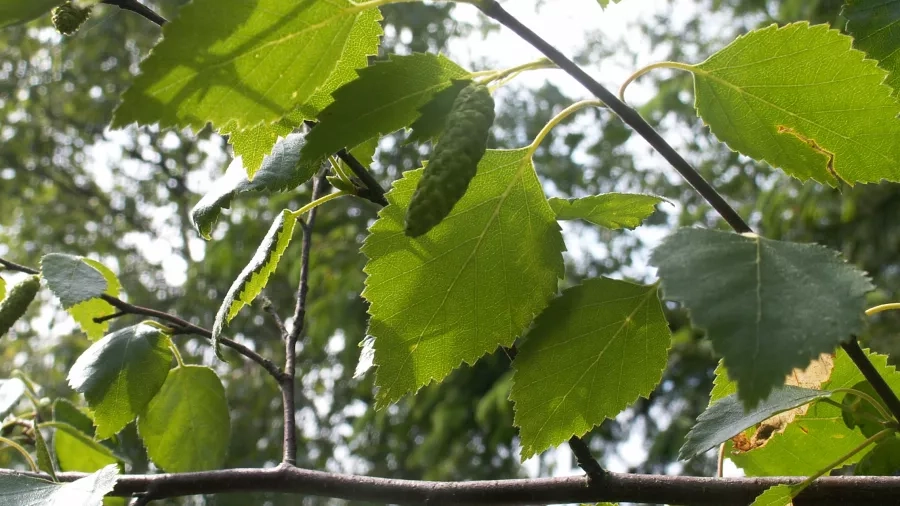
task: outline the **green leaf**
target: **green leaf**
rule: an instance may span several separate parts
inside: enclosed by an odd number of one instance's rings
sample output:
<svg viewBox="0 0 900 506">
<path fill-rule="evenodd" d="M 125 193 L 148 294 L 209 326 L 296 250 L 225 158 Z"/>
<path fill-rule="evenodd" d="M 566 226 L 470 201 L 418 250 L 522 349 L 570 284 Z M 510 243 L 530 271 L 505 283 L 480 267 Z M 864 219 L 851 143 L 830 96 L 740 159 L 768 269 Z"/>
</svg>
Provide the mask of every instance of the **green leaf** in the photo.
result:
<svg viewBox="0 0 900 506">
<path fill-rule="evenodd" d="M 0 277 L 0 301 L 1 301 L 5 298 L 6 294 L 6 282 L 4 278 Z"/>
<path fill-rule="evenodd" d="M 37 463 L 38 469 L 45 472 L 51 477 L 53 481 L 58 481 L 56 474 L 56 470 L 45 439 L 39 427 L 33 431 L 35 446 L 37 457 Z"/>
<path fill-rule="evenodd" d="M 24 382 L 17 378 L 5 379 L 0 380 L 0 418 L 4 417 L 12 411 L 24 394 L 26 389 Z"/>
<path fill-rule="evenodd" d="M 304 119 L 313 119 L 323 109 L 333 101 L 331 93 L 341 86 L 357 77 L 356 70 L 368 66 L 368 56 L 377 54 L 382 30 L 380 23 L 382 13 L 377 9 L 370 9 L 360 14 L 352 28 L 340 58 L 331 74 L 326 81 L 307 102 L 299 106 L 282 119 L 274 123 L 265 123 L 251 127 L 230 132 L 222 131 L 229 134 L 229 141 L 234 149 L 235 156 L 241 156 L 248 175 L 251 179 L 262 163 L 265 156 L 270 153 L 278 138 L 286 135 L 301 125 Z"/>
<path fill-rule="evenodd" d="M 472 83 L 472 79 L 453 79 L 451 85 L 434 94 L 431 99 L 419 108 L 419 117 L 409 127 L 413 130 L 404 143 L 422 143 L 430 141 L 436 141 L 444 130 L 447 118 L 454 102 L 462 89 Z"/>
<path fill-rule="evenodd" d="M 106 334 L 109 327 L 109 320 L 97 324 L 93 319 L 112 314 L 117 310 L 113 306 L 101 298 L 95 297 L 70 307 L 68 311 L 89 338 L 94 341 Z M 101 273 L 105 279 L 107 284 L 105 294 L 115 297 L 119 295 L 121 285 L 117 277 L 109 268 L 98 262 L 87 258 L 81 258 L 81 260 Z"/>
<path fill-rule="evenodd" d="M 574 435 L 581 436 L 607 419 L 614 417 L 640 397 L 648 397 L 659 382 L 666 364 L 671 337 L 656 285 L 646 286 L 605 278 L 586 280 L 583 284 L 567 289 L 539 315 L 514 361 L 514 382 L 510 396 L 515 404 L 515 423 L 520 429 L 523 460 L 568 440 Z"/>
<path fill-rule="evenodd" d="M 182 7 L 178 17 L 164 26 L 162 40 L 141 64 L 141 73 L 126 92 L 114 115 L 113 128 L 122 127 L 134 122 L 144 125 L 157 123 L 162 127 L 190 127 L 197 131 L 209 122 L 218 127 L 228 126 L 233 130 L 276 121 L 296 106 L 310 100 L 330 76 L 342 54 L 357 20 L 364 13 L 349 0 L 286 2 L 278 0 L 196 0 Z M 210 22 L 210 13 L 215 13 L 215 22 Z"/>
<path fill-rule="evenodd" d="M 64 484 L 49 482 L 41 479 L 12 474 L 0 475 L 0 506 L 101 506 L 104 496 L 112 491 L 118 478 L 119 471 L 117 465 L 110 465 L 92 474 L 73 482 Z"/>
<path fill-rule="evenodd" d="M 252 258 L 230 287 L 216 316 L 212 333 L 213 346 L 217 356 L 222 359 L 219 348 L 219 339 L 224 328 L 236 315 L 244 305 L 249 304 L 256 298 L 266 285 L 270 276 L 275 270 L 283 254 L 291 240 L 296 221 L 290 209 L 285 209 L 278 215 Z"/>
<path fill-rule="evenodd" d="M 230 436 L 230 416 L 222 383 L 211 368 L 196 366 L 182 366 L 171 370 L 162 388 L 139 417 L 137 424 L 139 433 L 147 449 L 148 455 L 156 465 L 168 472 L 186 472 L 218 469 L 224 464 Z"/>
<path fill-rule="evenodd" d="M 772 487 L 771 487 L 757 497 L 751 506 L 789 506 L 792 504 L 793 494 L 793 487 L 789 485 L 777 485 Z"/>
<path fill-rule="evenodd" d="M 736 394 L 730 395 L 714 403 L 698 417 L 697 422 L 688 434 L 685 443 L 680 451 L 679 458 L 686 461 L 730 439 L 746 429 L 779 413 L 799 407 L 818 399 L 830 397 L 833 393 L 829 391 L 802 388 L 788 385 L 784 385 L 773 390 L 770 395 L 750 411 L 745 411 L 742 403 Z"/>
<path fill-rule="evenodd" d="M 858 476 L 896 476 L 900 469 L 900 439 L 892 437 L 878 443 L 874 448 L 861 459 L 854 469 L 854 474 Z"/>
<path fill-rule="evenodd" d="M 720 360 L 714 372 L 713 388 L 710 394 L 710 405 L 727 396 L 737 392 L 737 387 L 736 383 L 730 380 L 727 375 L 723 361 Z"/>
<path fill-rule="evenodd" d="M 73 427 L 78 431 L 83 433 L 93 438 L 94 433 L 94 423 L 92 418 L 80 408 L 67 399 L 61 398 L 54 401 L 53 406 L 53 421 L 62 423 Z"/>
<path fill-rule="evenodd" d="M 849 429 L 843 424 L 841 408 L 825 403 L 815 403 L 803 414 L 797 417 L 785 428 L 784 432 L 772 435 L 765 445 L 747 452 L 730 454 L 729 458 L 749 476 L 806 476 L 816 473 L 861 444 L 866 439 L 861 433 Z M 843 388 L 849 388 L 865 379 L 845 352 L 839 349 L 835 357 L 830 380 L 822 385 L 823 389 L 834 391 Z M 900 390 L 900 376 L 893 367 L 887 364 L 887 356 L 865 352 L 879 373 L 895 391 Z M 865 451 L 856 455 L 846 462 L 847 465 L 857 462 L 865 455 Z M 839 402 L 844 394 L 840 393 L 832 397 Z"/>
<path fill-rule="evenodd" d="M 900 180 L 900 103 L 891 97 L 891 89 L 883 84 L 886 73 L 860 51 L 851 49 L 852 39 L 825 25 L 810 26 L 804 21 L 779 28 L 774 25 L 745 34 L 701 64 L 690 67 L 695 77 L 696 106 L 699 114 L 717 137 L 742 154 L 768 163 L 801 180 L 811 179 L 834 186 L 839 178 L 849 183 Z"/>
<path fill-rule="evenodd" d="M 418 108 L 427 102 L 433 95 L 451 84 L 451 79 L 466 77 L 469 73 L 442 55 L 416 53 L 406 56 L 392 55 L 391 60 L 380 62 L 358 71 L 359 77 L 333 92 L 334 101 L 319 114 L 317 126 L 309 132 L 307 145 L 303 148 L 304 156 L 316 158 L 332 154 L 346 147 L 353 147 L 371 138 L 398 130 L 412 123 L 418 115 Z"/>
<path fill-rule="evenodd" d="M 43 256 L 41 263 L 41 274 L 47 282 L 49 288 L 60 300 L 64 308 L 68 309 L 77 304 L 102 295 L 107 290 L 107 281 L 100 271 L 85 262 L 83 257 L 54 253 Z"/>
<path fill-rule="evenodd" d="M 54 436 L 54 449 L 62 471 L 94 472 L 112 464 L 120 465 L 120 459 L 114 455 L 111 450 L 69 424 L 58 422 L 46 422 L 40 426 L 55 429 Z"/>
<path fill-rule="evenodd" d="M 605 8 L 609 6 L 610 2 L 615 3 L 617 3 L 622 0 L 598 0 L 598 2 L 601 7 L 601 8 Z"/>
<path fill-rule="evenodd" d="M 40 278 L 37 276 L 30 276 L 25 278 L 11 288 L 7 297 L 0 302 L 0 337 L 6 334 L 19 319 L 25 315 L 29 306 L 34 299 L 40 287 Z"/>
<path fill-rule="evenodd" d="M 633 229 L 638 226 L 653 213 L 660 202 L 666 202 L 663 198 L 651 195 L 616 193 L 609 193 L 581 198 L 571 199 L 550 198 L 549 202 L 559 220 L 570 220 L 581 219 L 609 229 Z"/>
<path fill-rule="evenodd" d="M 893 88 L 896 92 L 900 91 L 900 0 L 847 0 L 841 14 L 848 19 L 847 29 L 854 39 L 854 47 L 866 52 L 869 57 L 878 60 L 878 65 L 889 73 L 885 83 Z"/>
<path fill-rule="evenodd" d="M 32 1 L 12 0 L 0 0 L 0 27 L 3 27 L 26 22 L 50 12 L 52 8 L 63 3 L 63 0 L 36 0 Z"/>
<path fill-rule="evenodd" d="M 767 397 L 772 388 L 784 384 L 785 376 L 795 368 L 803 368 L 822 353 L 830 353 L 843 341 L 861 330 L 865 304 L 865 293 L 873 288 L 865 274 L 843 261 L 836 252 L 814 244 L 801 244 L 769 240 L 752 234 L 744 235 L 701 229 L 680 229 L 655 249 L 650 260 L 658 269 L 666 299 L 680 302 L 688 309 L 695 327 L 705 329 L 716 352 L 722 356 L 730 377 L 738 383 L 738 395 L 749 409 Z"/>
<path fill-rule="evenodd" d="M 131 422 L 157 392 L 165 380 L 172 358 L 169 348 L 170 338 L 157 328 L 146 324 L 139 324 L 109 334 L 89 347 L 76 361 L 70 370 L 67 378 L 70 386 L 78 392 L 83 393 L 94 414 L 97 430 L 96 437 L 101 440 L 109 438 Z"/>
<path fill-rule="evenodd" d="M 300 151 L 305 143 L 303 135 L 291 134 L 277 144 L 270 155 L 266 157 L 252 181 L 248 180 L 247 172 L 240 158 L 236 158 L 228 167 L 224 176 L 215 182 L 212 188 L 194 207 L 191 212 L 191 221 L 200 236 L 208 240 L 211 239 L 211 232 L 218 220 L 222 209 L 228 209 L 236 195 L 251 192 L 280 192 L 294 189 L 314 176 L 321 166 L 323 158 L 310 160 L 301 156 Z"/>
<path fill-rule="evenodd" d="M 527 149 L 504 151 L 489 150 L 483 158 L 465 196 L 457 203 L 451 215 L 422 237 L 413 240 L 403 233 L 406 210 L 423 170 L 407 171 L 388 195 L 390 205 L 381 210 L 361 251 L 369 258 L 364 270 L 368 275 L 363 296 L 370 304 L 370 335 L 375 336 L 376 404 L 381 407 L 435 380 L 440 380 L 463 362 L 471 363 L 500 346 L 510 346 L 549 302 L 564 271 L 561 252 L 565 249 L 559 228 L 548 205 Z"/>
<path fill-rule="evenodd" d="M 845 424 L 850 429 L 858 428 L 866 437 L 871 437 L 886 428 L 884 422 L 889 422 L 881 414 L 881 412 L 867 400 L 855 395 L 847 394 L 841 403 L 844 408 L 842 412 L 842 417 Z M 884 411 L 889 411 L 879 395 L 868 381 L 864 380 L 854 385 L 852 389 L 868 395 L 883 407 Z"/>
</svg>

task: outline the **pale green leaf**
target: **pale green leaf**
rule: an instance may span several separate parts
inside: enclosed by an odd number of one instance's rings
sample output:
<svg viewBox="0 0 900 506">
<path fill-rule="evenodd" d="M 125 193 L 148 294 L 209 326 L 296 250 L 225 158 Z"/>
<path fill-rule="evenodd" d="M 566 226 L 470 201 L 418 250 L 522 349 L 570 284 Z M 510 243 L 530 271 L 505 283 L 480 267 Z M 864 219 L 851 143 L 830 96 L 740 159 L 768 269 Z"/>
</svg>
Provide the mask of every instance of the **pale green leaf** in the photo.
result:
<svg viewBox="0 0 900 506">
<path fill-rule="evenodd" d="M 252 302 L 264 288 L 290 242 L 296 222 L 291 210 L 285 209 L 278 215 L 250 261 L 235 280 L 229 289 L 217 313 L 212 332 L 213 347 L 217 355 L 221 358 L 219 347 L 219 340 L 222 332 L 229 322 L 233 319 L 243 306 Z"/>
<path fill-rule="evenodd" d="M 49 13 L 51 9 L 64 2 L 62 0 L 0 0 L 0 27 L 23 23 Z"/>
<path fill-rule="evenodd" d="M 221 210 L 229 208 L 234 198 L 238 195 L 250 192 L 280 192 L 290 190 L 309 180 L 321 168 L 322 158 L 310 161 L 300 156 L 300 151 L 305 142 L 304 137 L 299 134 L 291 134 L 276 144 L 270 155 L 266 157 L 252 181 L 249 180 L 241 157 L 233 160 L 223 177 L 216 181 L 211 189 L 191 210 L 191 221 L 200 236 L 208 240 L 212 231 L 220 216 Z"/>
<path fill-rule="evenodd" d="M 62 471 L 94 472 L 112 464 L 119 464 L 120 460 L 110 449 L 93 439 L 70 424 L 56 421 L 41 424 L 41 427 L 56 429 L 53 436 L 54 449 Z"/>
<path fill-rule="evenodd" d="M 18 378 L 12 378 L 10 379 L 4 379 L 0 380 L 0 417 L 5 417 L 18 403 L 24 394 L 27 386 Z"/>
<path fill-rule="evenodd" d="M 830 353 L 842 342 L 862 329 L 866 292 L 874 288 L 865 274 L 842 260 L 836 252 L 814 244 L 800 244 L 770 240 L 752 234 L 744 235 L 709 230 L 684 228 L 669 237 L 653 251 L 650 263 L 658 267 L 666 299 L 680 302 L 688 309 L 694 326 L 706 330 L 715 351 L 722 356 L 730 377 L 738 383 L 738 395 L 749 409 L 765 398 L 774 387 L 784 384 L 785 376 L 796 368 L 804 368 L 822 353 Z"/>
<path fill-rule="evenodd" d="M 182 366 L 171 370 L 162 388 L 139 417 L 137 424 L 139 433 L 147 449 L 148 455 L 157 466 L 168 472 L 186 472 L 219 469 L 225 461 L 230 435 L 230 417 L 223 385 L 213 370 L 207 367 L 193 366 Z"/>
<path fill-rule="evenodd" d="M 383 406 L 435 380 L 442 379 L 463 362 L 471 363 L 500 346 L 510 346 L 556 293 L 557 279 L 564 274 L 562 254 L 564 246 L 559 228 L 548 205 L 526 149 L 486 152 L 466 193 L 447 218 L 425 235 L 415 240 L 403 234 L 405 213 L 423 170 L 407 171 L 388 195 L 390 205 L 382 209 L 361 251 L 369 258 L 364 271 L 368 274 L 363 295 L 370 304 L 370 333 L 374 338 L 378 406 Z"/>
<path fill-rule="evenodd" d="M 451 84 L 451 79 L 466 77 L 469 73 L 442 55 L 415 53 L 407 56 L 393 55 L 389 61 L 378 62 L 371 66 L 358 71 L 359 77 L 333 92 L 334 101 L 318 115 L 319 123 L 309 133 L 303 155 L 316 158 L 334 153 L 343 148 L 356 146 L 370 138 L 395 131 L 411 124 L 418 115 L 418 108 L 427 102 L 433 95 Z"/>
<path fill-rule="evenodd" d="M 622 0 L 598 0 L 599 5 L 604 9 L 609 6 L 610 2 L 615 3 L 617 3 Z"/>
<path fill-rule="evenodd" d="M 251 179 L 262 163 L 264 157 L 270 153 L 278 138 L 286 135 L 301 125 L 304 119 L 313 119 L 323 109 L 333 101 L 331 95 L 336 89 L 357 77 L 356 70 L 367 66 L 369 56 L 377 54 L 382 31 L 380 23 L 382 13 L 377 9 L 370 9 L 360 14 L 354 24 L 348 37 L 339 61 L 329 77 L 306 103 L 299 106 L 275 123 L 264 123 L 248 128 L 221 132 L 229 134 L 229 142 L 233 146 L 235 155 L 242 158 L 248 175 Z"/>
<path fill-rule="evenodd" d="M 733 381 L 729 379 L 722 360 L 720 360 L 714 372 L 713 387 L 710 394 L 710 405 L 727 396 L 737 392 L 737 384 Z"/>
<path fill-rule="evenodd" d="M 97 439 L 107 439 L 131 422 L 157 392 L 165 380 L 172 358 L 169 348 L 169 337 L 157 328 L 146 324 L 140 324 L 111 333 L 90 346 L 76 361 L 70 370 L 67 378 L 70 386 L 84 396 L 92 410 L 97 427 Z"/>
<path fill-rule="evenodd" d="M 855 467 L 854 474 L 858 476 L 895 476 L 900 470 L 900 440 L 896 437 L 891 437 L 880 442 L 868 453 L 863 457 Z"/>
<path fill-rule="evenodd" d="M 806 476 L 816 473 L 861 444 L 866 439 L 860 432 L 848 429 L 843 423 L 841 409 L 827 403 L 814 403 L 805 413 L 798 416 L 782 432 L 772 435 L 764 446 L 745 452 L 733 452 L 727 456 L 749 476 Z M 851 387 L 865 378 L 844 351 L 839 349 L 836 354 L 831 377 L 821 388 L 833 391 Z M 866 352 L 868 358 L 894 391 L 900 391 L 900 375 L 893 366 L 887 365 L 887 356 Z M 845 461 L 848 465 L 857 462 L 866 454 L 866 450 Z M 835 394 L 834 399 L 840 402 L 842 394 Z"/>
<path fill-rule="evenodd" d="M 105 335 L 109 327 L 109 321 L 104 321 L 100 323 L 95 322 L 94 318 L 110 315 L 117 311 L 113 306 L 101 298 L 95 297 L 75 305 L 67 310 L 89 338 L 95 340 Z M 116 275 L 109 268 L 98 262 L 87 258 L 82 258 L 82 261 L 93 267 L 103 275 L 107 284 L 105 294 L 115 297 L 119 295 L 121 285 Z"/>
<path fill-rule="evenodd" d="M 6 334 L 20 318 L 24 316 L 29 306 L 35 298 L 40 287 L 40 279 L 37 275 L 26 277 L 18 283 L 10 288 L 8 296 L 0 302 L 0 337 Z"/>
<path fill-rule="evenodd" d="M 107 290 L 107 282 L 103 274 L 98 270 L 84 261 L 84 257 L 54 253 L 43 256 L 41 263 L 41 273 L 50 289 L 60 300 L 64 308 L 68 309 L 77 304 L 102 295 Z"/>
<path fill-rule="evenodd" d="M 854 47 L 866 52 L 869 57 L 878 60 L 878 65 L 889 73 L 885 83 L 895 89 L 895 97 L 900 88 L 900 0 L 847 0 L 841 14 L 848 19 L 847 29 L 854 39 Z"/>
<path fill-rule="evenodd" d="M 5 298 L 6 292 L 6 282 L 4 278 L 0 277 L 0 301 L 1 301 Z"/>
<path fill-rule="evenodd" d="M 141 73 L 125 93 L 114 117 L 113 127 L 122 127 L 134 122 L 144 125 L 157 123 L 163 127 L 189 127 L 199 131 L 208 121 L 218 128 L 228 126 L 233 130 L 276 121 L 296 106 L 310 100 L 330 76 L 342 54 L 357 19 L 364 14 L 349 0 L 286 2 L 275 0 L 195 0 L 181 8 L 179 16 L 163 28 L 163 38 L 141 65 Z M 215 22 L 210 22 L 210 13 L 215 13 Z"/>
<path fill-rule="evenodd" d="M 757 497 L 751 506 L 791 506 L 794 492 L 793 491 L 793 487 L 789 485 L 777 485 L 772 487 L 771 487 Z"/>
<path fill-rule="evenodd" d="M 571 199 L 550 198 L 549 202 L 559 220 L 570 220 L 581 219 L 609 229 L 633 229 L 637 227 L 655 211 L 656 205 L 666 200 L 657 196 L 641 194 L 608 193 L 581 198 Z"/>
<path fill-rule="evenodd" d="M 0 475 L 0 506 L 101 506 L 104 496 L 112 491 L 118 478 L 119 471 L 117 465 L 110 465 L 90 475 L 70 483 L 56 483 L 20 475 L 8 474 Z"/>
<path fill-rule="evenodd" d="M 573 436 L 581 436 L 607 419 L 614 417 L 640 397 L 647 398 L 659 382 L 666 364 L 671 337 L 656 285 L 646 286 L 605 278 L 586 280 L 583 284 L 567 289 L 540 314 L 514 360 L 514 382 L 510 396 L 515 404 L 515 423 L 520 429 L 523 460 L 568 440 Z"/>
<path fill-rule="evenodd" d="M 891 95 L 891 89 L 883 83 L 886 73 L 860 51 L 851 49 L 852 39 L 825 25 L 808 26 L 804 21 L 779 28 L 774 25 L 745 34 L 704 62 L 690 68 L 695 78 L 696 106 L 699 114 L 717 137 L 742 154 L 768 163 L 801 180 L 811 179 L 834 186 L 839 178 L 849 183 L 900 179 L 900 104 Z"/>
<path fill-rule="evenodd" d="M 786 385 L 773 389 L 769 396 L 749 411 L 745 411 L 743 404 L 738 398 L 737 394 L 730 395 L 714 403 L 697 418 L 697 422 L 687 435 L 686 440 L 679 453 L 679 459 L 686 460 L 692 458 L 732 438 L 744 430 L 778 414 L 807 404 L 814 400 L 830 397 L 833 392 Z"/>
<path fill-rule="evenodd" d="M 422 143 L 430 141 L 436 141 L 444 130 L 447 118 L 457 97 L 463 88 L 472 83 L 471 79 L 454 79 L 451 85 L 434 94 L 431 99 L 419 108 L 419 117 L 410 126 L 412 131 L 404 143 Z"/>
</svg>

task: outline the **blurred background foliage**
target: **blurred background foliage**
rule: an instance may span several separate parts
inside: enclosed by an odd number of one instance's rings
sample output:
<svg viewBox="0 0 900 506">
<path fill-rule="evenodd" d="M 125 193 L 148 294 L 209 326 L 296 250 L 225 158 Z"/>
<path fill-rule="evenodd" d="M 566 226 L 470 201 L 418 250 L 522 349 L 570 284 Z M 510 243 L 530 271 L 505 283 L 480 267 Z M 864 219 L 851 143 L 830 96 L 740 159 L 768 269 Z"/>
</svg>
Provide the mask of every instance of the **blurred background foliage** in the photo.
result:
<svg viewBox="0 0 900 506">
<path fill-rule="evenodd" d="M 104 130 L 119 96 L 158 37 L 160 31 L 140 17 L 104 5 L 77 35 L 62 39 L 45 20 L 0 30 L 0 256 L 34 266 L 42 255 L 53 251 L 84 255 L 103 261 L 118 273 L 129 301 L 177 314 L 210 328 L 221 298 L 254 251 L 277 211 L 309 201 L 309 184 L 286 194 L 238 200 L 216 228 L 213 242 L 203 243 L 191 228 L 187 213 L 210 181 L 222 173 L 229 159 L 227 141 L 208 129 L 196 133 L 139 129 L 111 132 Z M 314 232 L 309 320 L 298 358 L 299 466 L 408 479 L 461 480 L 524 476 L 512 423 L 509 358 L 501 351 L 382 411 L 373 411 L 372 374 L 353 379 L 365 328 L 361 242 L 378 209 L 368 202 L 344 199 L 322 208 Z M 898 186 L 884 184 L 834 189 L 800 182 L 728 150 L 711 136 L 693 112 L 690 75 L 661 72 L 642 79 L 656 94 L 639 108 L 765 237 L 826 244 L 869 272 L 879 287 L 872 304 L 896 298 L 900 283 L 900 229 L 892 223 L 900 205 Z M 622 190 L 659 194 L 677 205 L 663 206 L 650 222 L 657 236 L 677 225 L 725 226 L 710 209 L 611 114 L 602 109 L 572 128 L 558 128 L 536 153 L 535 162 L 550 194 L 567 197 Z M 691 330 L 683 313 L 669 307 L 675 337 L 666 377 L 651 398 L 592 432 L 587 439 L 602 463 L 627 462 L 632 472 L 712 474 L 714 465 L 709 456 L 678 464 L 676 454 L 696 415 L 707 405 L 715 359 L 701 335 Z M 687 0 L 668 3 L 668 12 L 641 20 L 640 32 L 658 59 L 698 61 L 754 26 L 807 19 L 843 28 L 839 0 Z M 281 457 L 281 407 L 276 385 L 260 368 L 230 355 L 228 364 L 216 363 L 203 339 L 178 337 L 187 361 L 215 365 L 225 383 L 233 418 L 228 467 L 274 465 Z M 46 301 L 1 344 L 0 377 L 19 367 L 45 387 L 47 396 L 77 399 L 65 382 L 66 372 L 88 343 L 45 292 Z M 646 279 L 647 233 L 615 233 L 570 223 L 566 239 L 581 238 L 569 247 L 567 283 L 602 274 Z M 475 26 L 454 20 L 454 5 L 403 4 L 384 8 L 386 34 L 382 52 L 444 51 L 453 40 L 495 30 L 488 22 Z M 528 142 L 551 116 L 573 101 L 550 83 L 534 89 L 513 86 L 502 96 L 492 142 L 495 147 L 518 147 Z M 231 335 L 280 363 L 284 351 L 275 326 L 258 304 L 242 313 L 231 326 Z M 398 133 L 383 143 L 372 169 L 386 188 L 404 170 L 415 168 L 428 151 L 402 143 Z M 293 310 L 300 241 L 295 241 L 264 293 L 276 312 L 287 317 Z M 586 39 L 577 59 L 590 68 L 612 53 L 630 55 L 637 50 L 596 35 Z M 170 504 L 296 504 L 296 497 L 261 494 L 192 498 Z M 863 339 L 873 348 L 890 354 L 897 347 L 890 331 L 900 323 L 895 313 L 881 313 Z M 131 458 L 129 473 L 153 471 L 130 427 L 118 438 L 119 451 Z M 531 472 L 547 474 L 571 469 L 567 451 L 544 455 Z M 168 17 L 175 17 L 182 0 L 146 2 Z M 696 4 L 695 15 L 682 23 L 670 22 L 685 4 Z M 3 467 L 22 465 L 12 451 L 0 454 Z M 722 20 L 714 33 L 704 28 L 710 15 Z M 630 453 L 647 452 L 637 465 Z M 304 505 L 329 502 L 306 497 Z"/>
</svg>

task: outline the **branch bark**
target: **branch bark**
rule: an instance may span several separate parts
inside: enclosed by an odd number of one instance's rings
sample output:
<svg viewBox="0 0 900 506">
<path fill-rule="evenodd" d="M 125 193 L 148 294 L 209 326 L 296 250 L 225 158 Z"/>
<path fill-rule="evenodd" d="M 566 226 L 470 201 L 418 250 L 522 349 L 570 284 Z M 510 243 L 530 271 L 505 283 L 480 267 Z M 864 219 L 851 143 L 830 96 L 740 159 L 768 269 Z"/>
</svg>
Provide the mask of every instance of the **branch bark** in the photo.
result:
<svg viewBox="0 0 900 506">
<path fill-rule="evenodd" d="M 345 475 L 281 466 L 267 469 L 234 469 L 191 473 L 120 476 L 112 495 L 125 497 L 144 494 L 156 499 L 203 494 L 249 492 L 291 493 L 369 502 L 404 504 L 520 505 L 525 504 L 592 503 L 603 501 L 693 505 L 745 506 L 766 489 L 777 484 L 798 484 L 803 477 L 753 478 L 711 478 L 608 473 L 590 482 L 586 476 L 465 482 L 430 482 Z M 900 477 L 824 477 L 817 480 L 794 500 L 794 505 L 882 505 L 896 502 Z M 41 473 L 21 473 L 3 469 L 0 476 L 22 475 L 49 480 L 49 476 Z M 61 481 L 70 482 L 87 475 L 67 472 L 57 474 Z"/>
<path fill-rule="evenodd" d="M 167 22 L 166 18 L 158 14 L 148 7 L 135 0 L 102 0 L 102 3 L 119 7 L 121 9 L 130 11 L 142 16 L 148 20 L 161 27 Z"/>
</svg>

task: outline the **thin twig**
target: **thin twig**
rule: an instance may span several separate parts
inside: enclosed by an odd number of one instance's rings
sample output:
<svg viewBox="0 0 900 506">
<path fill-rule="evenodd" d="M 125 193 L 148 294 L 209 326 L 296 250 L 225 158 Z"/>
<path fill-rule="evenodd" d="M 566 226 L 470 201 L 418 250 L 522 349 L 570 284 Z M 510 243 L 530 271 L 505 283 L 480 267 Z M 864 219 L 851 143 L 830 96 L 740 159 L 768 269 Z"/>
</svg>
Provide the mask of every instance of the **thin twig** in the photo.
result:
<svg viewBox="0 0 900 506">
<path fill-rule="evenodd" d="M 569 441 L 569 446 L 575 456 L 578 466 L 587 474 L 588 478 L 592 481 L 602 478 L 607 472 L 593 456 L 587 443 L 582 439 L 576 436 L 572 436 Z"/>
<path fill-rule="evenodd" d="M 673 166 L 679 173 L 722 217 L 738 234 L 752 231 L 743 219 L 705 179 L 632 108 L 623 103 L 614 95 L 559 51 L 503 9 L 496 0 L 481 0 L 475 4 L 487 15 L 510 29 L 545 55 L 602 101 L 641 136 Z"/>
<path fill-rule="evenodd" d="M 23 265 L 18 264 L 2 258 L 0 258 L 0 264 L 7 270 L 16 271 L 31 274 L 33 275 L 40 274 L 40 271 Z"/>
<path fill-rule="evenodd" d="M 288 337 L 288 331 L 283 321 L 279 315 L 272 302 L 269 298 L 262 294 L 257 297 L 262 300 L 262 308 L 272 319 L 278 329 L 282 339 L 286 340 Z"/>
<path fill-rule="evenodd" d="M 168 20 L 148 7 L 135 0 L 102 0 L 102 3 L 119 7 L 121 9 L 136 13 L 159 26 L 163 26 Z"/>
<path fill-rule="evenodd" d="M 354 156 L 345 149 L 341 149 L 336 154 L 353 172 L 356 177 L 365 185 L 367 191 L 357 195 L 379 205 L 384 206 L 388 205 L 385 195 L 385 191 L 367 168 Z M 305 119 L 304 124 L 309 128 L 315 127 L 317 122 Z"/>
<path fill-rule="evenodd" d="M 98 324 L 122 317 L 127 315 L 129 313 L 122 311 L 118 311 L 108 315 L 93 318 L 93 322 Z"/>
<path fill-rule="evenodd" d="M 726 478 L 649 475 L 608 473 L 598 480 L 589 481 L 585 476 L 525 479 L 451 482 L 419 481 L 339 474 L 282 466 L 262 469 L 231 469 L 215 471 L 168 474 L 120 475 L 111 495 L 126 497 L 149 491 L 155 500 L 189 495 L 248 492 L 289 493 L 374 503 L 443 505 L 448 504 L 487 505 L 623 502 L 694 505 L 745 506 L 766 489 L 777 484 L 799 484 L 804 477 Z M 840 476 L 820 478 L 794 500 L 794 505 L 843 506 L 895 504 L 900 477 L 886 476 Z M 45 473 L 23 473 L 4 469 L 0 471 L 2 477 L 25 476 L 50 480 Z M 86 477 L 86 473 L 56 473 L 63 483 Z"/>
<path fill-rule="evenodd" d="M 283 458 L 283 464 L 292 466 L 296 464 L 297 445 L 296 440 L 295 395 L 296 357 L 296 345 L 304 329 L 309 285 L 309 278 L 312 231 L 314 226 L 318 208 L 314 208 L 309 212 L 307 220 L 300 222 L 303 233 L 301 252 L 301 263 L 300 278 L 296 298 L 296 304 L 292 320 L 292 326 L 286 340 L 285 345 L 286 354 L 285 359 L 284 374 L 281 385 L 284 413 Z M 324 173 L 313 180 L 311 201 L 315 201 L 324 186 Z"/>
<path fill-rule="evenodd" d="M 877 371 L 860 346 L 855 336 L 849 341 L 842 343 L 842 347 L 866 379 L 871 385 L 885 403 L 896 420 L 900 422 L 900 400 L 881 375 Z"/>
</svg>

